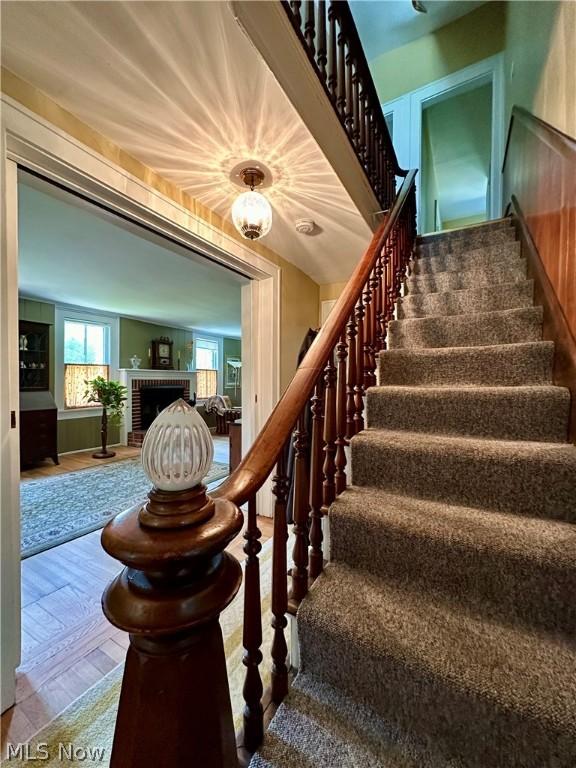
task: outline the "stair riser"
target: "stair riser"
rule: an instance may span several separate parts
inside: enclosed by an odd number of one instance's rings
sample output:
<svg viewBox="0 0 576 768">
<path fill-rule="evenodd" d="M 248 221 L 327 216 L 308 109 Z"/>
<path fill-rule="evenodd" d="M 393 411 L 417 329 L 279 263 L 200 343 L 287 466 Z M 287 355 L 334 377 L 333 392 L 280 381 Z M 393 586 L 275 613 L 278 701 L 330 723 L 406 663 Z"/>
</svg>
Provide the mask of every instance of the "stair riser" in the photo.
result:
<svg viewBox="0 0 576 768">
<path fill-rule="evenodd" d="M 536 448 L 531 458 L 509 454 L 491 455 L 466 452 L 459 446 L 448 447 L 444 442 L 432 445 L 424 439 L 422 446 L 408 446 L 396 441 L 382 441 L 364 440 L 361 435 L 352 439 L 352 482 L 356 485 L 383 488 L 392 493 L 401 493 L 419 498 L 519 514 L 528 513 L 535 517 L 554 519 L 576 522 L 576 473 L 573 468 L 548 455 L 541 455 Z"/>
<path fill-rule="evenodd" d="M 379 360 L 379 385 L 419 386 L 442 385 L 512 386 L 548 384 L 552 383 L 552 370 L 554 346 L 550 341 L 531 345 L 525 344 L 511 346 L 444 349 L 431 352 L 422 351 L 418 355 L 401 349 L 381 353 Z"/>
<path fill-rule="evenodd" d="M 487 701 L 434 678 L 425 671 L 410 666 L 391 656 L 382 655 L 372 656 L 354 643 L 353 632 L 347 639 L 335 634 L 327 628 L 308 623 L 304 613 L 299 619 L 299 636 L 303 670 L 308 674 L 321 674 L 323 679 L 352 696 L 359 696 L 393 727 L 428 745 L 432 753 L 442 752 L 452 758 L 449 763 L 440 759 L 437 765 L 465 766 L 469 768 L 503 767 L 502 758 L 505 754 L 505 768 L 541 768 L 552 765 L 567 766 L 568 762 L 550 763 L 551 756 L 559 753 L 576 756 L 576 746 L 571 740 L 571 735 L 546 729 L 541 722 L 498 707 L 497 702 Z M 431 626 L 431 643 L 434 631 Z"/>
<path fill-rule="evenodd" d="M 522 308 L 533 306 L 533 281 L 523 281 L 515 283 L 502 285 L 497 291 L 493 286 L 482 288 L 440 293 L 416 294 L 409 294 L 397 302 L 397 319 L 404 319 L 435 316 L 448 316 Z"/>
<path fill-rule="evenodd" d="M 405 530 L 388 521 L 384 509 L 381 522 L 362 520 L 362 536 L 358 531 L 358 520 L 344 505 L 336 503 L 330 510 L 331 560 L 365 570 L 394 583 L 409 583 L 422 593 L 439 594 L 445 599 L 465 604 L 468 609 L 480 606 L 479 610 L 496 618 L 522 622 L 529 626 L 561 633 L 572 636 L 576 627 L 576 570 L 563 569 L 525 557 L 521 551 L 508 556 L 499 548 L 475 548 L 451 537 L 427 537 L 423 531 Z"/>
<path fill-rule="evenodd" d="M 498 264 L 460 272 L 442 272 L 431 275 L 423 275 L 410 277 L 406 282 L 407 295 L 415 295 L 472 289 L 484 286 L 492 286 L 496 293 L 499 289 L 499 284 L 503 283 L 520 282 L 526 280 L 526 261 L 519 258 L 515 263 L 511 261 L 503 262 Z"/>
<path fill-rule="evenodd" d="M 418 258 L 412 263 L 413 275 L 425 275 L 448 271 L 465 271 L 476 268 L 489 266 L 495 263 L 504 262 L 509 259 L 516 260 L 521 256 L 521 242 L 511 242 L 498 244 L 456 254 L 446 254 L 442 256 L 431 256 Z"/>
<path fill-rule="evenodd" d="M 413 349 L 480 346 L 520 343 L 540 340 L 542 333 L 542 312 L 540 308 L 528 308 L 500 313 L 490 313 L 467 316 L 461 316 L 392 321 L 388 329 L 388 349 Z"/>
<path fill-rule="evenodd" d="M 502 243 L 511 242 L 516 241 L 516 234 L 513 228 L 494 230 L 489 233 L 479 233 L 468 235 L 465 237 L 445 237 L 436 241 L 422 244 L 417 246 L 417 251 L 419 255 L 426 256 L 441 256 L 450 253 L 460 253 Z"/>
<path fill-rule="evenodd" d="M 463 389 L 459 392 L 435 390 L 431 392 L 369 390 L 367 398 L 367 425 L 371 427 L 392 430 L 488 438 L 503 440 L 529 440 L 545 442 L 563 442 L 567 441 L 570 398 L 568 390 L 557 388 L 540 393 L 536 388 L 531 392 L 515 390 L 511 387 L 507 392 L 496 395 L 486 392 Z"/>
</svg>

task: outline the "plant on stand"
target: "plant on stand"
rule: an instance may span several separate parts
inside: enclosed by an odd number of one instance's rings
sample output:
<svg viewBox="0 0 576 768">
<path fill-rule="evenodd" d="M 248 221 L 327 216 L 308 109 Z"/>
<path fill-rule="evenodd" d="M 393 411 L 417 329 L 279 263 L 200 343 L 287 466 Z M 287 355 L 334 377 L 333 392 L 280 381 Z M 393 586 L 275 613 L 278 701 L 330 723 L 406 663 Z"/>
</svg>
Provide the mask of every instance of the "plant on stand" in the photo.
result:
<svg viewBox="0 0 576 768">
<path fill-rule="evenodd" d="M 85 380 L 86 387 L 85 396 L 88 403 L 96 403 L 102 406 L 101 431 L 101 450 L 93 454 L 93 458 L 112 458 L 116 452 L 108 451 L 107 447 L 108 431 L 108 426 L 119 426 L 122 420 L 123 411 L 125 406 L 127 388 L 116 381 L 109 381 L 100 376 L 90 380 Z"/>
</svg>

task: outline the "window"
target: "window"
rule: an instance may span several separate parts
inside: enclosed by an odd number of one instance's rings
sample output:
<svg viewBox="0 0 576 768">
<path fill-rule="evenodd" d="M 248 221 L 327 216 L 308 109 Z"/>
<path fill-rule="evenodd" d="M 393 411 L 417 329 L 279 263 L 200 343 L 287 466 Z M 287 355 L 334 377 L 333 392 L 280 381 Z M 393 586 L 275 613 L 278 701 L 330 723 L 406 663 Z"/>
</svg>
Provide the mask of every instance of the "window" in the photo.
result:
<svg viewBox="0 0 576 768">
<path fill-rule="evenodd" d="M 196 374 L 196 381 L 197 399 L 205 399 L 217 394 L 217 370 L 209 369 L 197 369 Z"/>
<path fill-rule="evenodd" d="M 214 340 L 198 337 L 195 340 L 195 368 L 202 370 L 218 370 L 218 342 Z"/>
<path fill-rule="evenodd" d="M 94 405 L 85 401 L 84 393 L 86 388 L 85 381 L 100 376 L 109 379 L 110 345 L 110 325 L 66 319 L 64 323 L 64 408 L 69 409 L 90 407 Z"/>
</svg>

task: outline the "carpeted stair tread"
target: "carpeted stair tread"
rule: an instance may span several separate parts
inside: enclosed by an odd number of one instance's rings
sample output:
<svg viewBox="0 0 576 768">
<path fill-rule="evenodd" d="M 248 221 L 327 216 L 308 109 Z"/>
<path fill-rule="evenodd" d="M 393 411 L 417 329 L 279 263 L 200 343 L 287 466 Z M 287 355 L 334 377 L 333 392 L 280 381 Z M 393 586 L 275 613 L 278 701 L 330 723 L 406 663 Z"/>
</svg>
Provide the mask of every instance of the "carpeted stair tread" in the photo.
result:
<svg viewBox="0 0 576 768">
<path fill-rule="evenodd" d="M 391 584 L 369 573 L 338 563 L 328 565 L 299 608 L 298 623 L 303 673 L 314 675 L 374 708 L 378 715 L 419 740 L 427 738 L 467 766 L 572 766 L 576 760 L 576 652 L 567 643 L 524 628 L 487 621 L 420 590 Z"/>
<path fill-rule="evenodd" d="M 529 343 L 501 344 L 484 346 L 386 350 L 379 354 L 379 383 L 384 386 L 448 386 L 452 385 L 497 386 L 509 386 L 551 384 L 554 349 L 554 344 L 550 341 L 527 342 Z"/>
<path fill-rule="evenodd" d="M 576 528 L 570 523 L 533 518 L 526 514 L 510 514 L 393 494 L 367 487 L 350 486 L 330 507 L 331 559 L 401 584 L 416 585 L 423 591 L 432 591 L 454 600 L 465 608 L 473 607 L 485 615 L 491 614 L 504 621 L 515 621 L 573 636 L 576 624 Z"/>
<path fill-rule="evenodd" d="M 496 286 L 501 283 L 518 282 L 526 280 L 527 270 L 526 259 L 517 258 L 467 269 L 437 272 L 432 274 L 412 275 L 405 281 L 407 295 L 416 294 L 439 293 L 457 290 L 461 290 L 483 286 Z"/>
<path fill-rule="evenodd" d="M 458 253 L 477 248 L 516 240 L 516 234 L 513 227 L 505 227 L 488 231 L 471 231 L 465 235 L 448 235 L 434 240 L 416 244 L 416 250 L 418 254 L 429 256 L 441 255 L 447 253 Z"/>
<path fill-rule="evenodd" d="M 390 321 L 388 329 L 388 349 L 409 348 L 428 348 L 470 346 L 483 346 L 495 344 L 508 344 L 540 340 L 542 335 L 542 307 L 528 307 L 524 308 L 462 315 L 418 318 Z"/>
<path fill-rule="evenodd" d="M 417 497 L 501 511 L 576 522 L 576 447 L 566 444 L 525 441 L 508 441 L 368 429 L 351 439 L 352 484 L 379 488 L 395 493 L 404 493 Z"/>
<path fill-rule="evenodd" d="M 570 390 L 555 386 L 494 387 L 398 387 L 386 386 L 367 389 L 367 425 L 373 428 L 453 435 L 488 437 L 500 440 L 528 440 L 546 442 L 563 442 L 567 441 L 570 401 Z"/>
<path fill-rule="evenodd" d="M 510 260 L 515 263 L 521 256 L 521 244 L 518 240 L 475 248 L 457 253 L 451 253 L 438 256 L 423 256 L 414 260 L 411 266 L 413 275 L 424 275 L 450 271 L 465 271 L 498 264 Z"/>
<path fill-rule="evenodd" d="M 505 217 L 476 224 L 437 232 L 424 233 L 417 236 L 416 241 L 417 246 L 443 239 L 450 238 L 455 238 L 460 239 L 471 234 L 477 236 L 489 234 L 491 231 L 503 229 L 507 230 L 512 227 L 512 221 L 510 217 Z"/>
<path fill-rule="evenodd" d="M 444 316 L 514 309 L 533 306 L 533 295 L 534 285 L 532 279 L 523 281 L 499 284 L 496 291 L 493 286 L 482 286 L 475 288 L 463 289 L 452 291 L 416 294 L 408 294 L 397 302 L 397 319 L 405 319 L 432 316 Z"/>
<path fill-rule="evenodd" d="M 288 695 L 272 719 L 263 744 L 250 763 L 250 768 L 324 768 L 335 766 L 339 768 L 432 768 L 438 764 L 406 738 L 401 736 L 370 708 L 319 679 L 307 674 L 299 673 Z"/>
</svg>

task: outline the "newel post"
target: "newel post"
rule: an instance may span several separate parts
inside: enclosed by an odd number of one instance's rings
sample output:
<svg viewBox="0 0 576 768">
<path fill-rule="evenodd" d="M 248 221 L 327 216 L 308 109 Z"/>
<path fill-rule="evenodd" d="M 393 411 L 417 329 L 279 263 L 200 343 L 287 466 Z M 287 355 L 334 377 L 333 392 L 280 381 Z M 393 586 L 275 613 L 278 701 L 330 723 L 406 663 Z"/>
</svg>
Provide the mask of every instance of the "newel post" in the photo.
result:
<svg viewBox="0 0 576 768">
<path fill-rule="evenodd" d="M 127 566 L 109 586 L 103 596 L 103 611 L 114 625 L 130 633 L 130 645 L 126 660 L 110 765 L 114 768 L 180 768 L 185 765 L 197 765 L 203 768 L 227 768 L 237 765 L 235 738 L 219 614 L 234 598 L 242 581 L 239 562 L 223 550 L 242 528 L 242 514 L 231 501 L 210 499 L 202 482 L 212 464 L 213 452 L 212 438 L 202 418 L 183 400 L 176 401 L 159 415 L 146 434 L 142 454 L 143 467 L 154 486 L 147 503 L 119 515 L 105 527 L 101 540 L 106 551 Z"/>
</svg>

